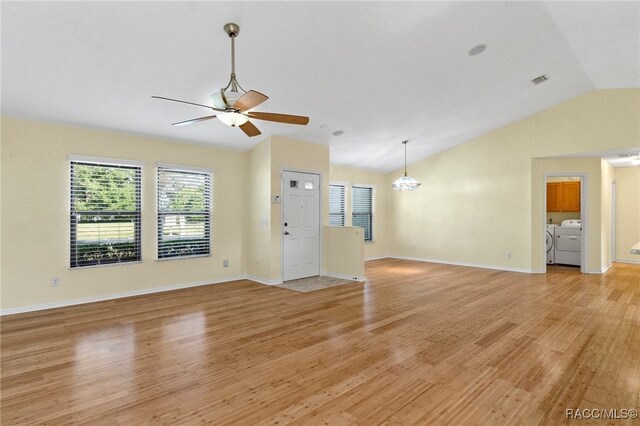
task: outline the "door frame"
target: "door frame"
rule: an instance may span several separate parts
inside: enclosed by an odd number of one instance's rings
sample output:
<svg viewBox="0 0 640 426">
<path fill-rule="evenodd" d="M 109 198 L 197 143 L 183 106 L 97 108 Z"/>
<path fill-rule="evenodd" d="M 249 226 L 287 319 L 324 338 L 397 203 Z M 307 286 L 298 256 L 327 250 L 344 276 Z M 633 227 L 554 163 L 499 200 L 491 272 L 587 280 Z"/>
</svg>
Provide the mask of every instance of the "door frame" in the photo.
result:
<svg viewBox="0 0 640 426">
<path fill-rule="evenodd" d="M 580 273 L 588 273 L 586 264 L 588 248 L 588 201 L 588 173 L 582 172 L 549 172 L 543 174 L 543 209 L 545 225 L 546 230 L 547 200 L 547 183 L 549 177 L 579 177 L 581 182 L 580 187 L 580 209 L 582 228 L 581 254 L 580 259 L 581 263 L 580 268 Z M 545 259 L 545 272 L 546 274 L 548 265 L 546 262 L 546 245 L 543 244 L 543 259 Z"/>
<path fill-rule="evenodd" d="M 611 185 L 611 215 L 610 219 L 611 223 L 610 236 L 610 253 L 611 263 L 616 262 L 617 253 L 616 250 L 616 192 L 617 188 L 615 179 L 613 179 Z"/>
<path fill-rule="evenodd" d="M 279 227 L 281 251 L 281 259 L 280 266 L 281 270 L 280 275 L 280 283 L 284 282 L 284 234 L 283 230 L 284 214 L 284 172 L 303 173 L 317 175 L 319 178 L 319 183 L 318 188 L 319 192 L 318 231 L 319 236 L 318 241 L 318 252 L 319 272 L 321 277 L 324 271 L 322 267 L 323 263 L 323 255 L 322 251 L 323 243 L 322 227 L 323 189 L 323 176 L 322 172 L 305 170 L 292 168 L 280 168 L 280 197 L 281 201 L 280 206 L 280 216 Z"/>
</svg>

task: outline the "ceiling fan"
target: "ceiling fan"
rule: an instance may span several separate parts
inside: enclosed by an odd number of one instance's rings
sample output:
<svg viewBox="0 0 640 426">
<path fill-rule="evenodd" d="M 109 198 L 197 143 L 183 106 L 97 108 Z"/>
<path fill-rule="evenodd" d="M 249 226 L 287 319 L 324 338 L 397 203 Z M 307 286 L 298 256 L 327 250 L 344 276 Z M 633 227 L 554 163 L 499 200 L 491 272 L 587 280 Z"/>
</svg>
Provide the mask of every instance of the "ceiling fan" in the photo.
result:
<svg viewBox="0 0 640 426">
<path fill-rule="evenodd" d="M 152 98 L 178 102 L 207 108 L 217 112 L 218 114 L 172 123 L 173 126 L 190 125 L 215 118 L 232 127 L 238 127 L 249 137 L 260 135 L 260 130 L 249 119 L 255 119 L 289 124 L 306 125 L 309 121 L 308 117 L 284 114 L 252 111 L 252 109 L 266 101 L 268 97 L 261 93 L 253 90 L 245 91 L 236 80 L 235 67 L 235 50 L 234 39 L 238 36 L 240 28 L 237 24 L 229 23 L 224 26 L 225 31 L 231 39 L 231 74 L 229 82 L 226 87 L 211 95 L 213 106 L 206 105 L 158 96 L 152 96 Z"/>
</svg>

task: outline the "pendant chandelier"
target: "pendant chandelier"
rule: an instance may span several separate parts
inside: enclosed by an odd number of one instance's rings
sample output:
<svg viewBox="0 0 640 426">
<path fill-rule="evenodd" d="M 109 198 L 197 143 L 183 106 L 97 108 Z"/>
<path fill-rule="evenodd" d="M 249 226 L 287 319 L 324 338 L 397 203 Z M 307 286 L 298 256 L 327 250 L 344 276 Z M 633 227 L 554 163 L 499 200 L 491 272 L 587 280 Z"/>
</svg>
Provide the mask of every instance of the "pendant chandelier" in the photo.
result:
<svg viewBox="0 0 640 426">
<path fill-rule="evenodd" d="M 408 140 L 402 142 L 404 146 L 405 153 L 404 170 L 404 175 L 393 183 L 393 189 L 399 191 L 412 191 L 418 188 L 422 184 L 407 175 L 406 166 L 407 161 L 406 158 L 406 152 Z"/>
</svg>

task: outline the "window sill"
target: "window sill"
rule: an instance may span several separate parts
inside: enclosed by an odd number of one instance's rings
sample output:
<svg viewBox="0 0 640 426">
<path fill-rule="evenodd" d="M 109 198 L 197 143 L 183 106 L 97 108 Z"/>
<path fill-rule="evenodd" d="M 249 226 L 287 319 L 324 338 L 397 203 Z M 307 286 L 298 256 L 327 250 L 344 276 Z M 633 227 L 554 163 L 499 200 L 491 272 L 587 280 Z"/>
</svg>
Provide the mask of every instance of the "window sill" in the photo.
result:
<svg viewBox="0 0 640 426">
<path fill-rule="evenodd" d="M 139 264 L 143 263 L 143 260 L 139 260 L 137 261 L 121 262 L 117 262 L 104 264 L 88 265 L 84 266 L 68 267 L 69 270 L 79 270 L 84 269 L 99 268 L 108 267 L 119 266 L 123 266 L 133 264 Z"/>
<path fill-rule="evenodd" d="M 161 258 L 156 258 L 155 261 L 158 262 L 187 259 L 199 258 L 203 258 L 212 257 L 212 254 L 201 254 L 203 255 L 198 255 L 180 256 Z"/>
</svg>

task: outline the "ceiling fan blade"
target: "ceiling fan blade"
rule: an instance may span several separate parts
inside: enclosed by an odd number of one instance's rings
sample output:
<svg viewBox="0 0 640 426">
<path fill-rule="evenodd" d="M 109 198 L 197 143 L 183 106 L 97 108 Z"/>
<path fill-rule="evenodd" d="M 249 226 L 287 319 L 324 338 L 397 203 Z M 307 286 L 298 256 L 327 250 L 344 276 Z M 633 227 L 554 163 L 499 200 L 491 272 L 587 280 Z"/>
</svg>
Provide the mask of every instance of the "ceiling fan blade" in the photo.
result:
<svg viewBox="0 0 640 426">
<path fill-rule="evenodd" d="M 309 120 L 308 117 L 292 115 L 284 114 L 261 112 L 249 112 L 245 114 L 251 117 L 262 120 L 277 122 L 289 124 L 304 125 L 308 124 Z"/>
<path fill-rule="evenodd" d="M 250 90 L 237 100 L 233 106 L 236 109 L 240 112 L 243 112 L 249 110 L 266 101 L 268 98 L 267 96 L 259 92 L 252 90 Z"/>
<path fill-rule="evenodd" d="M 179 126 L 193 124 L 204 121 L 212 119 L 216 117 L 216 115 L 211 115 L 213 116 L 208 116 L 192 119 L 174 123 L 170 124 L 173 126 Z"/>
<path fill-rule="evenodd" d="M 185 101 L 169 98 L 157 96 L 152 96 L 152 98 L 165 100 L 182 103 L 187 104 L 204 107 L 207 108 L 220 112 L 225 112 L 225 111 L 214 107 L 196 103 Z"/>
<path fill-rule="evenodd" d="M 260 130 L 252 123 L 248 120 L 247 122 L 239 126 L 242 131 L 248 136 L 251 137 L 256 136 L 261 134 Z"/>
</svg>

